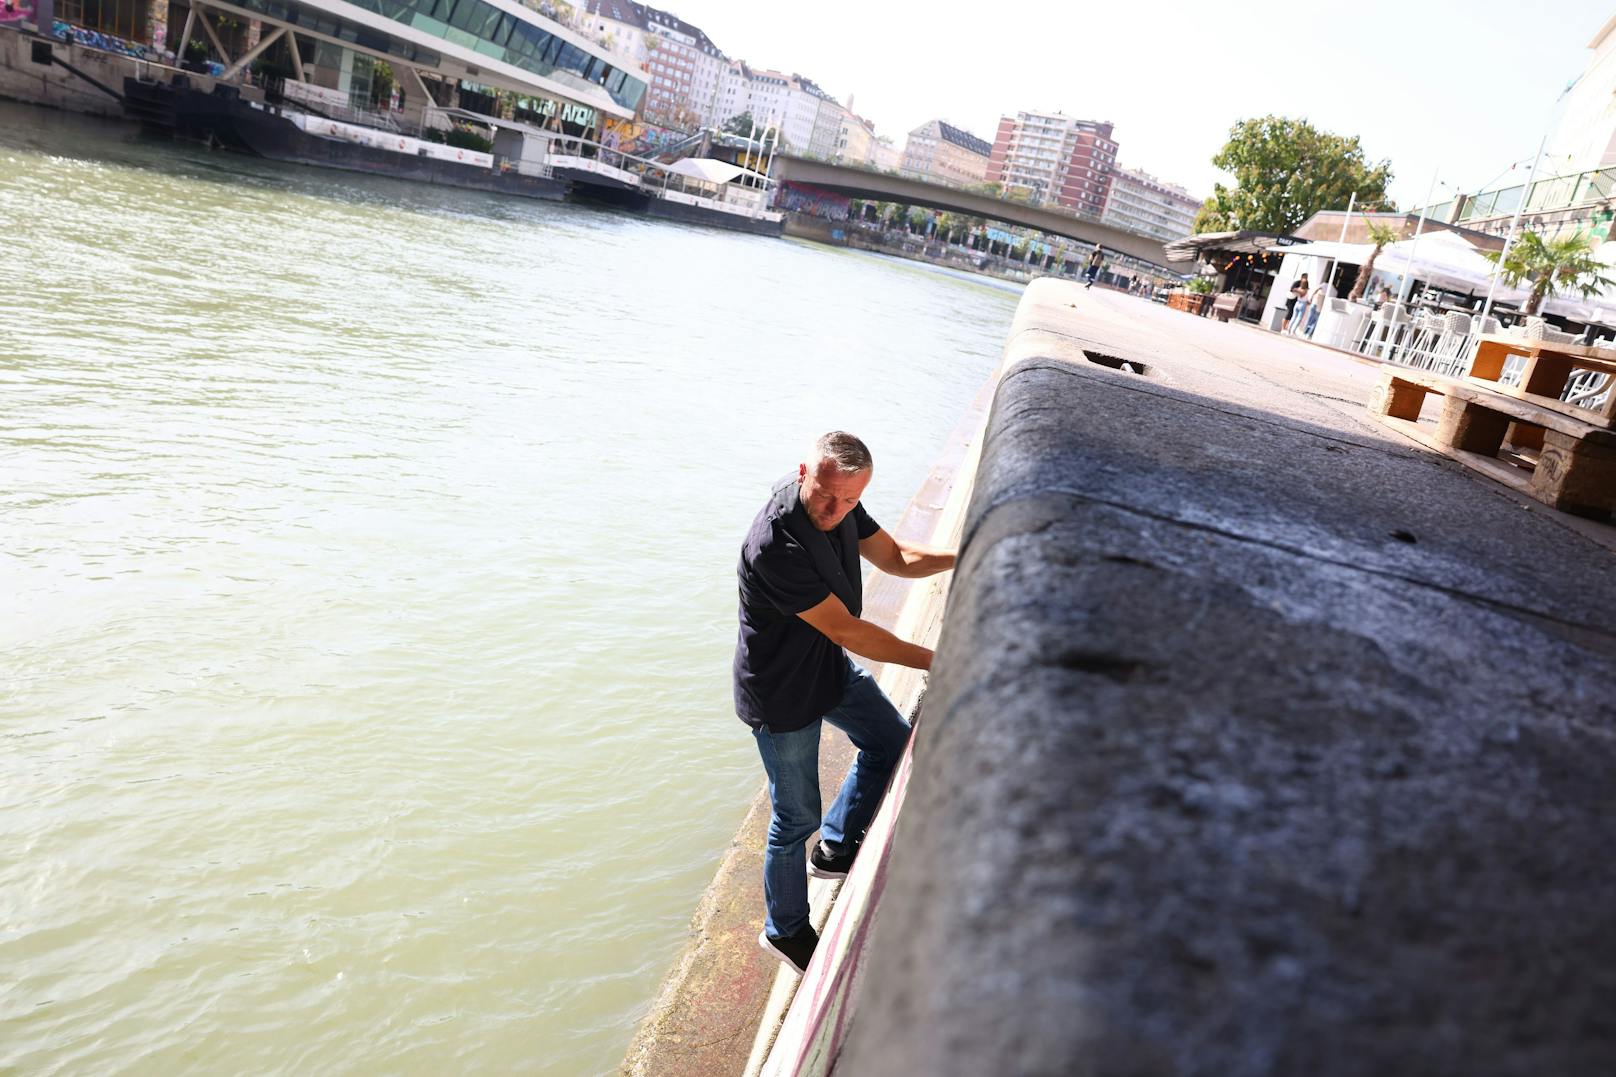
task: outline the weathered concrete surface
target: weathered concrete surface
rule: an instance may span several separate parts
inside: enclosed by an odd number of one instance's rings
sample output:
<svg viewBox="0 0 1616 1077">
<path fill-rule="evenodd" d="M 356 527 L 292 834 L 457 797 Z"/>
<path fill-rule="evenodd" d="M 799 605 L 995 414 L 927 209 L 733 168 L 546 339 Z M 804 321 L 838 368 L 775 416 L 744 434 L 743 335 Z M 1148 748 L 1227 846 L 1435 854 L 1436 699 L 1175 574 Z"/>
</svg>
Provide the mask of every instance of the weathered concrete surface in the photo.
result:
<svg viewBox="0 0 1616 1077">
<path fill-rule="evenodd" d="M 38 39 L 13 27 L 2 27 L 0 31 L 0 97 L 81 113 L 121 119 L 123 115 L 121 102 L 92 86 L 57 64 L 38 64 L 32 58 L 33 42 Z M 122 91 L 124 77 L 133 75 L 138 64 L 127 57 L 70 43 L 51 42 L 50 47 L 55 55 L 114 90 Z"/>
<path fill-rule="evenodd" d="M 1053 282 L 1035 282 L 1022 303 L 991 422 L 915 753 L 916 765 L 839 1075 L 886 1074 L 1613 1074 L 1616 1064 L 1616 571 L 1608 528 L 1562 517 L 1417 448 L 1362 416 L 1374 370 L 1324 350 Z M 1147 376 L 1113 372 L 1088 362 L 1083 349 L 1147 364 Z"/>
</svg>

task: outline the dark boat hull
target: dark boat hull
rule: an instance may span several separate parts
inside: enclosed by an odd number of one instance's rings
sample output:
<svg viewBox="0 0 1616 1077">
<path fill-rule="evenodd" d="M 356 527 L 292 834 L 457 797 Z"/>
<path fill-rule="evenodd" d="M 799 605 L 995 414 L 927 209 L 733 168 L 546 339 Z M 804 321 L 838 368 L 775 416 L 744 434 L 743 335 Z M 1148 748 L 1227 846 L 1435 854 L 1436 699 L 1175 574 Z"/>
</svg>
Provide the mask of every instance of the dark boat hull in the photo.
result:
<svg viewBox="0 0 1616 1077">
<path fill-rule="evenodd" d="M 174 130 L 177 136 L 211 142 L 269 159 L 465 189 L 559 201 L 568 193 L 567 181 L 492 169 L 409 154 L 308 134 L 275 108 L 258 108 L 232 94 L 204 93 L 184 87 L 174 90 Z"/>
<path fill-rule="evenodd" d="M 783 220 L 772 220 L 748 217 L 703 206 L 688 204 L 656 198 L 651 199 L 645 211 L 652 217 L 681 222 L 698 224 L 759 235 L 778 237 L 783 234 Z"/>
</svg>

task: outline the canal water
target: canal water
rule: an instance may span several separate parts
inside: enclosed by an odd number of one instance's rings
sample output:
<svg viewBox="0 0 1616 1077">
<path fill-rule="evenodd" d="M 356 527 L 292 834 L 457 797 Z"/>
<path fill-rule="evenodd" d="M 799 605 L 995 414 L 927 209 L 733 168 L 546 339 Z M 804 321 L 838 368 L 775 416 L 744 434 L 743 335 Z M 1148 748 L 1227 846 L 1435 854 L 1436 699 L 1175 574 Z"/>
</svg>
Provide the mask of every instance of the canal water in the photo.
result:
<svg viewBox="0 0 1616 1077">
<path fill-rule="evenodd" d="M 749 519 L 815 433 L 840 426 L 863 434 L 878 460 L 866 506 L 892 526 L 996 360 L 1017 294 L 874 256 L 636 219 L 630 216 L 295 168 L 131 138 L 123 128 L 0 102 L 0 809 L 0 1073 L 601 1073 L 613 1070 L 681 943 L 686 923 L 761 777 L 751 740 L 728 702 L 736 553 Z"/>
</svg>

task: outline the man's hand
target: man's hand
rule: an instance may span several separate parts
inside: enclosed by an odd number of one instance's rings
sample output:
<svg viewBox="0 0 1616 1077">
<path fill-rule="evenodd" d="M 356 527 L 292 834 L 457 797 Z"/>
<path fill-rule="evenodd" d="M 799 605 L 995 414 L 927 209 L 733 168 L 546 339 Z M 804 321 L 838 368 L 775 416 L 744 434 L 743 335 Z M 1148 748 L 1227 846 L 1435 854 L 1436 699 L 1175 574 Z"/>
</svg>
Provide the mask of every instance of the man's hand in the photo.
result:
<svg viewBox="0 0 1616 1077">
<path fill-rule="evenodd" d="M 853 616 L 840 599 L 832 594 L 815 606 L 797 615 L 839 646 L 873 661 L 896 664 L 923 670 L 930 670 L 933 654 L 932 650 L 900 639 L 883 628 Z"/>
<path fill-rule="evenodd" d="M 951 551 L 938 550 L 898 541 L 882 528 L 875 533 L 859 542 L 859 554 L 882 571 L 902 578 L 921 578 L 954 568 L 956 554 Z"/>
</svg>

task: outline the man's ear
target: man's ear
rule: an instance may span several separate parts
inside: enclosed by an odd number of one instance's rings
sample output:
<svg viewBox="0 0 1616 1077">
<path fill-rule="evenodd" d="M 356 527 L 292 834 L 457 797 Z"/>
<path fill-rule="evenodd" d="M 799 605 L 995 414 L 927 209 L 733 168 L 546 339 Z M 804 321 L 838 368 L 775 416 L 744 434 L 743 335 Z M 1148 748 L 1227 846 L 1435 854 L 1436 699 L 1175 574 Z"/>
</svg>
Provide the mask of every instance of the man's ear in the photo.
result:
<svg viewBox="0 0 1616 1077">
<path fill-rule="evenodd" d="M 799 474 L 798 481 L 800 485 L 805 480 L 807 473 L 807 467 L 806 463 L 799 463 Z"/>
</svg>

